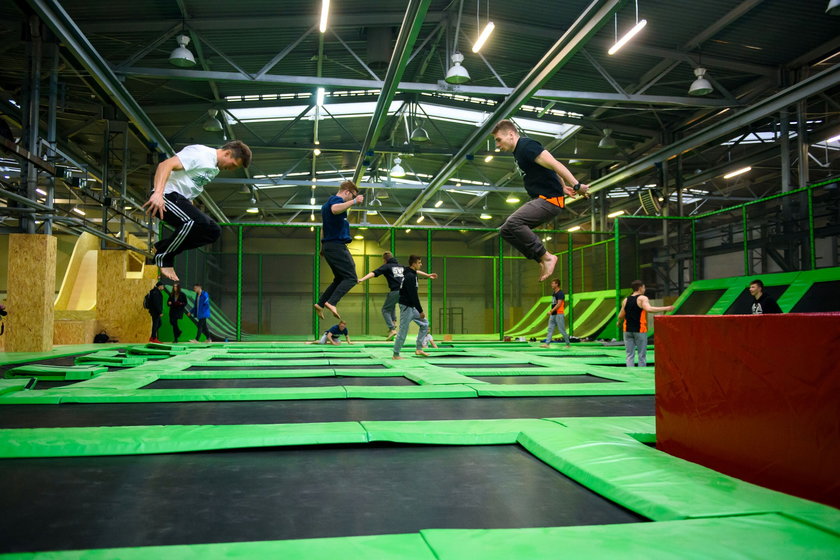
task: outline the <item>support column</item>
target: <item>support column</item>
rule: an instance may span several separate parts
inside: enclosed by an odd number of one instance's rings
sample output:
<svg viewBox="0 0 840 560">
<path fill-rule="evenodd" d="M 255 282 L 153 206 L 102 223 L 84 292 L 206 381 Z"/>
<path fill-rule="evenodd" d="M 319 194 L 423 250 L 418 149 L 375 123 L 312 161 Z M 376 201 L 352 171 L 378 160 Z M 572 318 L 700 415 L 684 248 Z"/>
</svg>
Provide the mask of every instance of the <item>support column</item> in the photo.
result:
<svg viewBox="0 0 840 560">
<path fill-rule="evenodd" d="M 52 350 L 53 345 L 55 283 L 56 253 L 57 247 L 56 238 L 50 235 L 36 234 L 11 234 L 9 238 L 8 277 L 8 312 L 5 351 L 10 352 L 46 352 Z"/>
</svg>

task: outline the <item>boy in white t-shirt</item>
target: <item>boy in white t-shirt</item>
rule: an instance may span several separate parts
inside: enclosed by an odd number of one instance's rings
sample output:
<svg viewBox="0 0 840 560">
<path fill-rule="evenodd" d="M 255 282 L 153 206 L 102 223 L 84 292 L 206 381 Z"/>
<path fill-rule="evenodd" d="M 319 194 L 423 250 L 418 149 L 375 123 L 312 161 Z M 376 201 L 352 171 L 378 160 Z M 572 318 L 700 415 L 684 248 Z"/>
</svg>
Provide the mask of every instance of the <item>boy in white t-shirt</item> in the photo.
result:
<svg viewBox="0 0 840 560">
<path fill-rule="evenodd" d="M 175 257 L 184 251 L 212 243 L 219 237 L 221 230 L 216 222 L 193 206 L 192 201 L 203 192 L 203 187 L 208 183 L 222 170 L 232 170 L 249 165 L 252 157 L 250 148 L 241 141 L 235 140 L 227 143 L 218 149 L 200 145 L 188 145 L 174 156 L 158 164 L 154 179 L 154 189 L 148 201 L 143 205 L 153 217 L 158 217 L 174 228 L 172 235 L 155 243 L 155 263 L 160 269 L 162 275 L 174 281 L 180 281 L 173 268 Z"/>
</svg>

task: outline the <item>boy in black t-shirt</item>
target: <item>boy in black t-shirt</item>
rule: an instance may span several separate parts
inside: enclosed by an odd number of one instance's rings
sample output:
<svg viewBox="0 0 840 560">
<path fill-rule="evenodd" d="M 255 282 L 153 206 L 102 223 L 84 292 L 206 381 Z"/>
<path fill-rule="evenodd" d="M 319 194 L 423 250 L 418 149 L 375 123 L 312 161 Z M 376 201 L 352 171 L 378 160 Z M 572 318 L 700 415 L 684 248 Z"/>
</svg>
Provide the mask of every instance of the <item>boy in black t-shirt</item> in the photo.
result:
<svg viewBox="0 0 840 560">
<path fill-rule="evenodd" d="M 507 219 L 500 229 L 500 235 L 523 254 L 527 258 L 539 262 L 541 271 L 539 281 L 543 281 L 553 273 L 558 258 L 547 251 L 540 239 L 532 230 L 558 216 L 565 205 L 564 195 L 569 196 L 585 195 L 590 187 L 579 182 L 569 170 L 538 143 L 534 140 L 520 136 L 515 124 L 509 120 L 502 120 L 494 128 L 492 132 L 497 147 L 502 151 L 513 152 L 518 171 L 522 175 L 525 188 L 532 200 L 524 204 Z"/>
<path fill-rule="evenodd" d="M 318 341 L 307 343 L 310 344 L 324 344 L 339 345 L 340 341 L 339 337 L 343 335 L 348 344 L 352 344 L 346 324 L 343 320 L 326 330 Z"/>
<path fill-rule="evenodd" d="M 749 286 L 749 293 L 753 296 L 754 300 L 752 304 L 751 311 L 753 315 L 768 314 L 779 314 L 783 312 L 777 302 L 770 296 L 764 292 L 764 285 L 762 280 L 756 279 L 751 282 Z"/>
<path fill-rule="evenodd" d="M 390 339 L 397 334 L 396 311 L 396 306 L 399 299 L 400 287 L 403 277 L 404 269 L 390 251 L 383 254 L 384 264 L 378 268 L 359 279 L 357 283 L 361 283 L 373 277 L 383 276 L 386 278 L 389 289 L 389 293 L 385 298 L 381 311 L 388 330 L 386 341 Z"/>
<path fill-rule="evenodd" d="M 416 342 L 415 354 L 421 356 L 428 356 L 422 345 L 425 338 L 429 331 L 429 323 L 424 312 L 419 299 L 417 279 L 422 262 L 421 257 L 412 254 L 409 258 L 409 266 L 405 268 L 399 294 L 400 316 L 399 331 L 395 339 L 393 353 L 393 359 L 403 359 L 400 355 L 400 351 L 406 339 L 410 325 L 412 321 L 420 327 Z M 437 279 L 437 274 L 421 274 L 430 279 Z"/>
</svg>

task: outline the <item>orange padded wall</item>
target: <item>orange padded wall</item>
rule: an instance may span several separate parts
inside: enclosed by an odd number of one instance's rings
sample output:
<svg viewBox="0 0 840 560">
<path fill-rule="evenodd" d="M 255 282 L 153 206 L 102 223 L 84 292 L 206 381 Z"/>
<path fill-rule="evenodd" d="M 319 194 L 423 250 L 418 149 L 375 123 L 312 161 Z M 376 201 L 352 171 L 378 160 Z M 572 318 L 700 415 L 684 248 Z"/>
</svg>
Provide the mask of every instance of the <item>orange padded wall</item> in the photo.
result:
<svg viewBox="0 0 840 560">
<path fill-rule="evenodd" d="M 656 399 L 657 449 L 755 484 L 840 507 L 840 313 L 749 316 L 663 316 L 656 319 Z"/>
</svg>

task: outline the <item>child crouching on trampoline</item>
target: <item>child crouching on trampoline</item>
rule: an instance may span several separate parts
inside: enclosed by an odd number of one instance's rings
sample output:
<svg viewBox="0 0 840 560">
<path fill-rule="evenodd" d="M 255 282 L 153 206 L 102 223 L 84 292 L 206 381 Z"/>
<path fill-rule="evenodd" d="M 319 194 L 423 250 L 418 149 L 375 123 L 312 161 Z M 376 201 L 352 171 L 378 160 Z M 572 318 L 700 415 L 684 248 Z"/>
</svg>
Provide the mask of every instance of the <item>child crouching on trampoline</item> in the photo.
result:
<svg viewBox="0 0 840 560">
<path fill-rule="evenodd" d="M 310 342 L 307 344 L 323 344 L 340 345 L 340 336 L 344 336 L 347 343 L 352 344 L 345 321 L 340 321 L 340 322 L 326 330 L 318 341 Z"/>
</svg>

